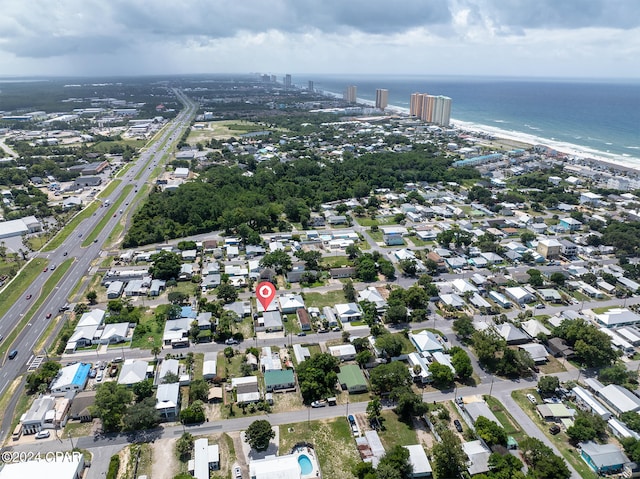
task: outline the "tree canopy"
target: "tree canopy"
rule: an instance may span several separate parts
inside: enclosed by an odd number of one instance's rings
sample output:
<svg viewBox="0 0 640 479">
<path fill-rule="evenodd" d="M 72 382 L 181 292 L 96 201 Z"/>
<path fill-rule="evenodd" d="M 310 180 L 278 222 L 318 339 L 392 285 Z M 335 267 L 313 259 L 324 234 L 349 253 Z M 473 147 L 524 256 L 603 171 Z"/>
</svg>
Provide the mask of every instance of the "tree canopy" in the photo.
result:
<svg viewBox="0 0 640 479">
<path fill-rule="evenodd" d="M 245 440 L 251 447 L 257 451 L 265 451 L 268 447 L 270 442 L 275 436 L 275 431 L 273 431 L 271 424 L 266 420 L 256 420 L 250 424 L 245 433 Z"/>
</svg>

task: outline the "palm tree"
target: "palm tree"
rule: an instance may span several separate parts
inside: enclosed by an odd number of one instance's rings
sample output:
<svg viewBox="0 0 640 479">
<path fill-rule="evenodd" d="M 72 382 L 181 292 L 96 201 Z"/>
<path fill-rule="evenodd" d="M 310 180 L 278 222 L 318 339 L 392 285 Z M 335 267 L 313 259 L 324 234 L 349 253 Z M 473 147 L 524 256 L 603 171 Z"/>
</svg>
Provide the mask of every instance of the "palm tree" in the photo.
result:
<svg viewBox="0 0 640 479">
<path fill-rule="evenodd" d="M 160 346 L 156 344 L 151 348 L 151 352 L 154 356 L 154 360 L 157 361 L 157 358 L 158 356 L 161 352 L 161 348 Z"/>
</svg>

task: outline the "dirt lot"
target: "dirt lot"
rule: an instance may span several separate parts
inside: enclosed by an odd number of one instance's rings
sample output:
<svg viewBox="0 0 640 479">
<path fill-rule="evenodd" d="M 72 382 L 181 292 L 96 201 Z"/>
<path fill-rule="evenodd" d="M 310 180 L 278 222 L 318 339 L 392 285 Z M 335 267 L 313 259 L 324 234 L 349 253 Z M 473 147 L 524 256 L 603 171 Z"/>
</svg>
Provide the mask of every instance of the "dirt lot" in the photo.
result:
<svg viewBox="0 0 640 479">
<path fill-rule="evenodd" d="M 171 479 L 179 473 L 179 462 L 175 450 L 175 444 L 178 438 L 157 439 L 152 445 L 153 457 L 151 477 L 154 479 Z"/>
</svg>

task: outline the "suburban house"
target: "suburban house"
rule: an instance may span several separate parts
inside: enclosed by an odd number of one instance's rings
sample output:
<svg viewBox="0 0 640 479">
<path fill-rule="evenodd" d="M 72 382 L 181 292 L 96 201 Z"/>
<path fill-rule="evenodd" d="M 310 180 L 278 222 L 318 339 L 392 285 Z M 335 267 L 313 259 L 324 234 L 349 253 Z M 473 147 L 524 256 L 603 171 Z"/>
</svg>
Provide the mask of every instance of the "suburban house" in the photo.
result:
<svg viewBox="0 0 640 479">
<path fill-rule="evenodd" d="M 356 351 L 355 347 L 351 344 L 346 344 L 342 345 L 332 346 L 328 347 L 329 353 L 334 357 L 335 357 L 342 362 L 355 360 L 356 355 Z"/>
<path fill-rule="evenodd" d="M 149 362 L 142 360 L 127 359 L 123 363 L 117 382 L 124 385 L 129 386 L 145 380 L 148 376 Z"/>
<path fill-rule="evenodd" d="M 204 357 L 203 366 L 203 379 L 208 380 L 214 380 L 217 376 L 217 353 L 212 352 L 210 353 L 205 353 Z"/>
<path fill-rule="evenodd" d="M 283 314 L 295 313 L 299 308 L 305 308 L 304 299 L 298 294 L 286 294 L 279 297 L 278 300 L 280 307 L 280 309 Z"/>
<path fill-rule="evenodd" d="M 415 334 L 409 332 L 409 338 L 416 348 L 419 353 L 426 352 L 432 353 L 436 351 L 440 351 L 444 350 L 443 344 L 439 341 L 437 336 L 429 330 L 424 330 L 419 333 Z"/>
<path fill-rule="evenodd" d="M 296 315 L 302 331 L 311 331 L 311 323 L 308 311 L 304 308 L 300 308 L 296 310 Z"/>
<path fill-rule="evenodd" d="M 412 466 L 412 470 L 411 479 L 417 479 L 432 477 L 432 468 L 423 446 L 420 444 L 410 445 L 404 446 L 409 452 L 409 462 Z"/>
<path fill-rule="evenodd" d="M 156 409 L 159 413 L 162 419 L 167 420 L 171 420 L 175 419 L 179 416 L 180 406 L 180 388 L 179 383 L 158 384 L 156 393 Z"/>
<path fill-rule="evenodd" d="M 52 395 L 57 396 L 64 396 L 70 391 L 82 391 L 87 384 L 89 372 L 91 368 L 91 364 L 78 362 L 78 363 L 64 367 L 59 371 L 56 377 L 51 383 L 50 388 Z"/>
<path fill-rule="evenodd" d="M 337 315 L 341 322 L 359 321 L 362 317 L 362 311 L 357 303 L 341 303 L 334 306 Z"/>
<path fill-rule="evenodd" d="M 345 365 L 340 367 L 340 371 L 338 375 L 338 379 L 342 389 L 346 389 L 350 394 L 366 392 L 368 388 L 367 382 L 359 366 L 351 364 L 353 365 Z"/>
<path fill-rule="evenodd" d="M 272 392 L 278 390 L 284 390 L 295 389 L 296 382 L 293 370 L 289 369 L 283 369 L 281 370 L 269 370 L 264 372 L 264 376 L 265 388 L 267 392 Z"/>
<path fill-rule="evenodd" d="M 194 441 L 194 450 L 193 459 L 189 460 L 188 465 L 188 469 L 195 479 L 209 479 L 210 475 L 210 471 L 215 471 L 220 469 L 220 461 L 219 448 L 217 444 L 208 445 L 208 438 L 199 438 Z"/>
<path fill-rule="evenodd" d="M 598 474 L 608 474 L 618 472 L 622 470 L 624 464 L 630 461 L 621 450 L 615 444 L 599 444 L 589 441 L 580 443 L 581 449 L 580 455 L 585 462 Z"/>
<path fill-rule="evenodd" d="M 258 376 L 245 376 L 247 377 L 232 378 L 231 385 L 236 391 L 236 400 L 238 404 L 254 403 L 260 401 L 261 397 L 258 384 Z"/>
</svg>

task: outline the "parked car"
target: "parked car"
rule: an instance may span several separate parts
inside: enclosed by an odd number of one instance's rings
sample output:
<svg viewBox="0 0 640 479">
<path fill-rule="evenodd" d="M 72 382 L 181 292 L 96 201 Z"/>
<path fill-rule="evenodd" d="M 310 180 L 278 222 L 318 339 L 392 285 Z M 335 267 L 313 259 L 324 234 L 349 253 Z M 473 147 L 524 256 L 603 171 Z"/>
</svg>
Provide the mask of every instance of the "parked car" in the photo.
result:
<svg viewBox="0 0 640 479">
<path fill-rule="evenodd" d="M 236 466 L 234 469 L 234 479 L 242 479 L 242 475 L 240 467 Z"/>
<path fill-rule="evenodd" d="M 228 338 L 230 339 L 225 340 L 225 344 L 228 345 L 234 345 L 239 344 L 239 341 L 236 340 L 232 338 Z"/>
<path fill-rule="evenodd" d="M 103 379 L 103 370 L 99 370 L 97 373 L 96 378 L 95 377 L 96 382 L 101 382 Z"/>
<path fill-rule="evenodd" d="M 42 439 L 49 438 L 50 436 L 50 431 L 48 430 L 43 430 L 36 433 L 35 438 L 36 439 Z"/>
<path fill-rule="evenodd" d="M 300 332 L 296 334 L 298 335 L 297 336 L 303 337 L 301 336 L 306 336 L 306 333 L 304 332 Z"/>
<path fill-rule="evenodd" d="M 456 418 L 453 422 L 455 427 L 458 432 L 462 432 L 463 430 L 463 428 L 459 420 L 457 419 Z"/>
<path fill-rule="evenodd" d="M 317 400 L 319 401 L 314 401 L 311 403 L 311 407 L 314 408 L 319 408 L 324 407 L 327 405 L 326 401 L 322 400 Z"/>
<path fill-rule="evenodd" d="M 550 427 L 549 426 L 549 431 L 552 435 L 556 435 L 557 434 L 561 431 L 560 427 L 556 424 L 555 424 Z"/>
<path fill-rule="evenodd" d="M 526 396 L 529 401 L 533 404 L 537 404 L 537 399 L 531 394 L 527 394 Z"/>
</svg>

